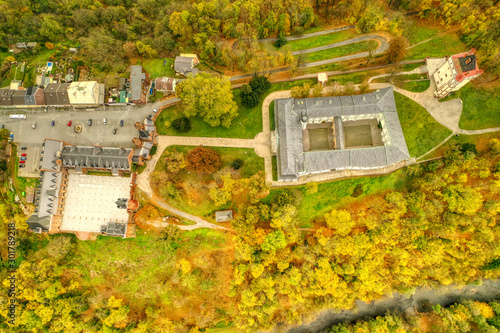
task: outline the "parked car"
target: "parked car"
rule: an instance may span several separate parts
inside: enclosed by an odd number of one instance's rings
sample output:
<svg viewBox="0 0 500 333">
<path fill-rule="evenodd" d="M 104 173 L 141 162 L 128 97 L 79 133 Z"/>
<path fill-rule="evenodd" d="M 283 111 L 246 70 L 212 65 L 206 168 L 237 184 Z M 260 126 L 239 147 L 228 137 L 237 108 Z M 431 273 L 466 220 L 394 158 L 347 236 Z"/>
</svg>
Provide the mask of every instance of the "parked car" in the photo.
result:
<svg viewBox="0 0 500 333">
<path fill-rule="evenodd" d="M 113 130 L 113 134 L 116 134 L 117 132 L 117 128 L 114 128 Z"/>
<path fill-rule="evenodd" d="M 55 126 L 55 122 L 54 119 L 51 123 L 51 126 L 54 127 Z"/>
<path fill-rule="evenodd" d="M 21 150 L 27 150 L 27 147 L 23 146 L 22 145 Z"/>
<path fill-rule="evenodd" d="M 26 166 L 23 164 L 21 164 L 20 163 L 19 168 L 23 168 Z"/>
<path fill-rule="evenodd" d="M 25 161 L 26 159 L 26 157 L 22 157 L 21 156 L 20 161 Z"/>
<path fill-rule="evenodd" d="M 92 126 L 92 119 L 88 119 L 88 126 Z"/>
<path fill-rule="evenodd" d="M 32 128 L 35 129 L 36 129 L 36 122 L 33 122 L 32 124 Z"/>
<path fill-rule="evenodd" d="M 120 127 L 123 127 L 124 125 L 124 121 L 122 120 L 120 120 Z"/>
<path fill-rule="evenodd" d="M 103 118 L 103 124 L 106 125 L 107 123 L 107 119 L 105 118 Z"/>
<path fill-rule="evenodd" d="M 26 153 L 21 153 L 21 156 L 27 156 Z"/>
<path fill-rule="evenodd" d="M 24 164 L 25 162 L 26 161 L 22 160 L 18 162 L 21 164 Z"/>
<path fill-rule="evenodd" d="M 1 129 L 4 129 L 5 127 L 3 123 L 1 126 Z"/>
<path fill-rule="evenodd" d="M 153 113 L 156 113 L 158 110 L 157 109 L 153 109 Z"/>
<path fill-rule="evenodd" d="M 67 126 L 71 127 L 69 126 L 72 126 L 72 122 L 70 119 L 67 125 Z"/>
</svg>

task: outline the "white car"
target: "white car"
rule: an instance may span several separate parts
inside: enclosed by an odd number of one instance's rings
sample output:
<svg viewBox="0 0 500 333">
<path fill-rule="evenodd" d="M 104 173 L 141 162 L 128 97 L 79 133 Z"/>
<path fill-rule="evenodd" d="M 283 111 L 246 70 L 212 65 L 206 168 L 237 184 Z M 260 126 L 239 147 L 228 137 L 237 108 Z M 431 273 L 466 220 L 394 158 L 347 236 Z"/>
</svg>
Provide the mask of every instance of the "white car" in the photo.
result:
<svg viewBox="0 0 500 333">
<path fill-rule="evenodd" d="M 36 129 L 36 122 L 33 122 L 32 124 L 32 128 L 35 129 Z"/>
<path fill-rule="evenodd" d="M 105 118 L 103 118 L 103 124 L 106 125 L 107 123 L 107 119 Z"/>
</svg>

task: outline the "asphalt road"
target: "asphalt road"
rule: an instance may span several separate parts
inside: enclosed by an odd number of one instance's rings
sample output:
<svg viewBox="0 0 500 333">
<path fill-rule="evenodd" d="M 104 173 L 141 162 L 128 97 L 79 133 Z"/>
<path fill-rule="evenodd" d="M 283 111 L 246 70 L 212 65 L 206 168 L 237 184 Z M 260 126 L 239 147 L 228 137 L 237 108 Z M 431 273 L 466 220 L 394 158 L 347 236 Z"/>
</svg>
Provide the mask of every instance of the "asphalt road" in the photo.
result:
<svg viewBox="0 0 500 333">
<path fill-rule="evenodd" d="M 149 114 L 153 114 L 153 109 L 158 109 L 163 105 L 175 103 L 179 99 L 175 98 L 161 102 L 157 102 L 141 106 L 128 105 L 122 106 L 108 107 L 104 110 L 76 111 L 66 109 L 59 111 L 61 109 L 49 108 L 49 112 L 44 112 L 43 108 L 31 109 L 2 109 L 0 116 L 0 123 L 14 135 L 14 141 L 21 146 L 33 147 L 40 146 L 45 138 L 57 139 L 79 145 L 92 145 L 133 147 L 132 139 L 139 136 L 134 126 L 134 122 L 142 122 Z M 9 119 L 9 114 L 27 114 L 27 119 Z M 83 125 L 82 133 L 76 133 L 74 129 L 76 125 Z M 120 120 L 124 120 L 124 127 L 119 126 Z M 107 118 L 107 125 L 103 125 L 103 118 Z M 88 126 L 88 119 L 92 119 L 92 126 Z M 36 121 L 36 129 L 32 128 L 32 123 Z M 72 123 L 72 127 L 67 126 L 70 119 Z M 51 126 L 51 121 L 55 121 L 55 127 Z M 117 133 L 113 134 L 113 128 L 117 128 Z"/>
</svg>

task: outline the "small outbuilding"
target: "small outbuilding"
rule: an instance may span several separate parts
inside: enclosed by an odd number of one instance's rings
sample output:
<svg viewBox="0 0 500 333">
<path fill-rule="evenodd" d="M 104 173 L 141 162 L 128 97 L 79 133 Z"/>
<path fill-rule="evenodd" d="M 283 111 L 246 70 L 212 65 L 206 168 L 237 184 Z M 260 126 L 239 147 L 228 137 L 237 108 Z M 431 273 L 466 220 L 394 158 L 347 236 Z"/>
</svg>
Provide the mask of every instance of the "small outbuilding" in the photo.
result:
<svg viewBox="0 0 500 333">
<path fill-rule="evenodd" d="M 222 211 L 216 211 L 215 214 L 215 218 L 216 222 L 227 222 L 232 221 L 233 217 L 233 211 L 231 210 L 226 210 Z"/>
<path fill-rule="evenodd" d="M 322 72 L 320 73 L 318 73 L 318 83 L 324 84 L 325 86 L 328 81 L 328 77 L 326 73 Z"/>
</svg>

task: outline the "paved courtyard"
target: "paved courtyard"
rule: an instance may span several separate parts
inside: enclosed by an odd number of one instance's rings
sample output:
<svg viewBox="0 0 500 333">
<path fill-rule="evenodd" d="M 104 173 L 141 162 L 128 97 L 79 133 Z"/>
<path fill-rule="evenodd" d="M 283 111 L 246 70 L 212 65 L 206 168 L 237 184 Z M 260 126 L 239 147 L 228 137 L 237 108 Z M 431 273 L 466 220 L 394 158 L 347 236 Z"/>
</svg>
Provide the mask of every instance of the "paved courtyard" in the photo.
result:
<svg viewBox="0 0 500 333">
<path fill-rule="evenodd" d="M 126 209 L 121 209 L 117 208 L 116 200 L 123 198 L 130 199 L 130 195 L 131 177 L 120 177 L 85 175 L 70 174 L 68 177 L 68 183 L 61 230 L 68 231 L 101 232 L 101 225 L 110 222 L 117 222 L 128 223 L 129 215 Z"/>
</svg>

